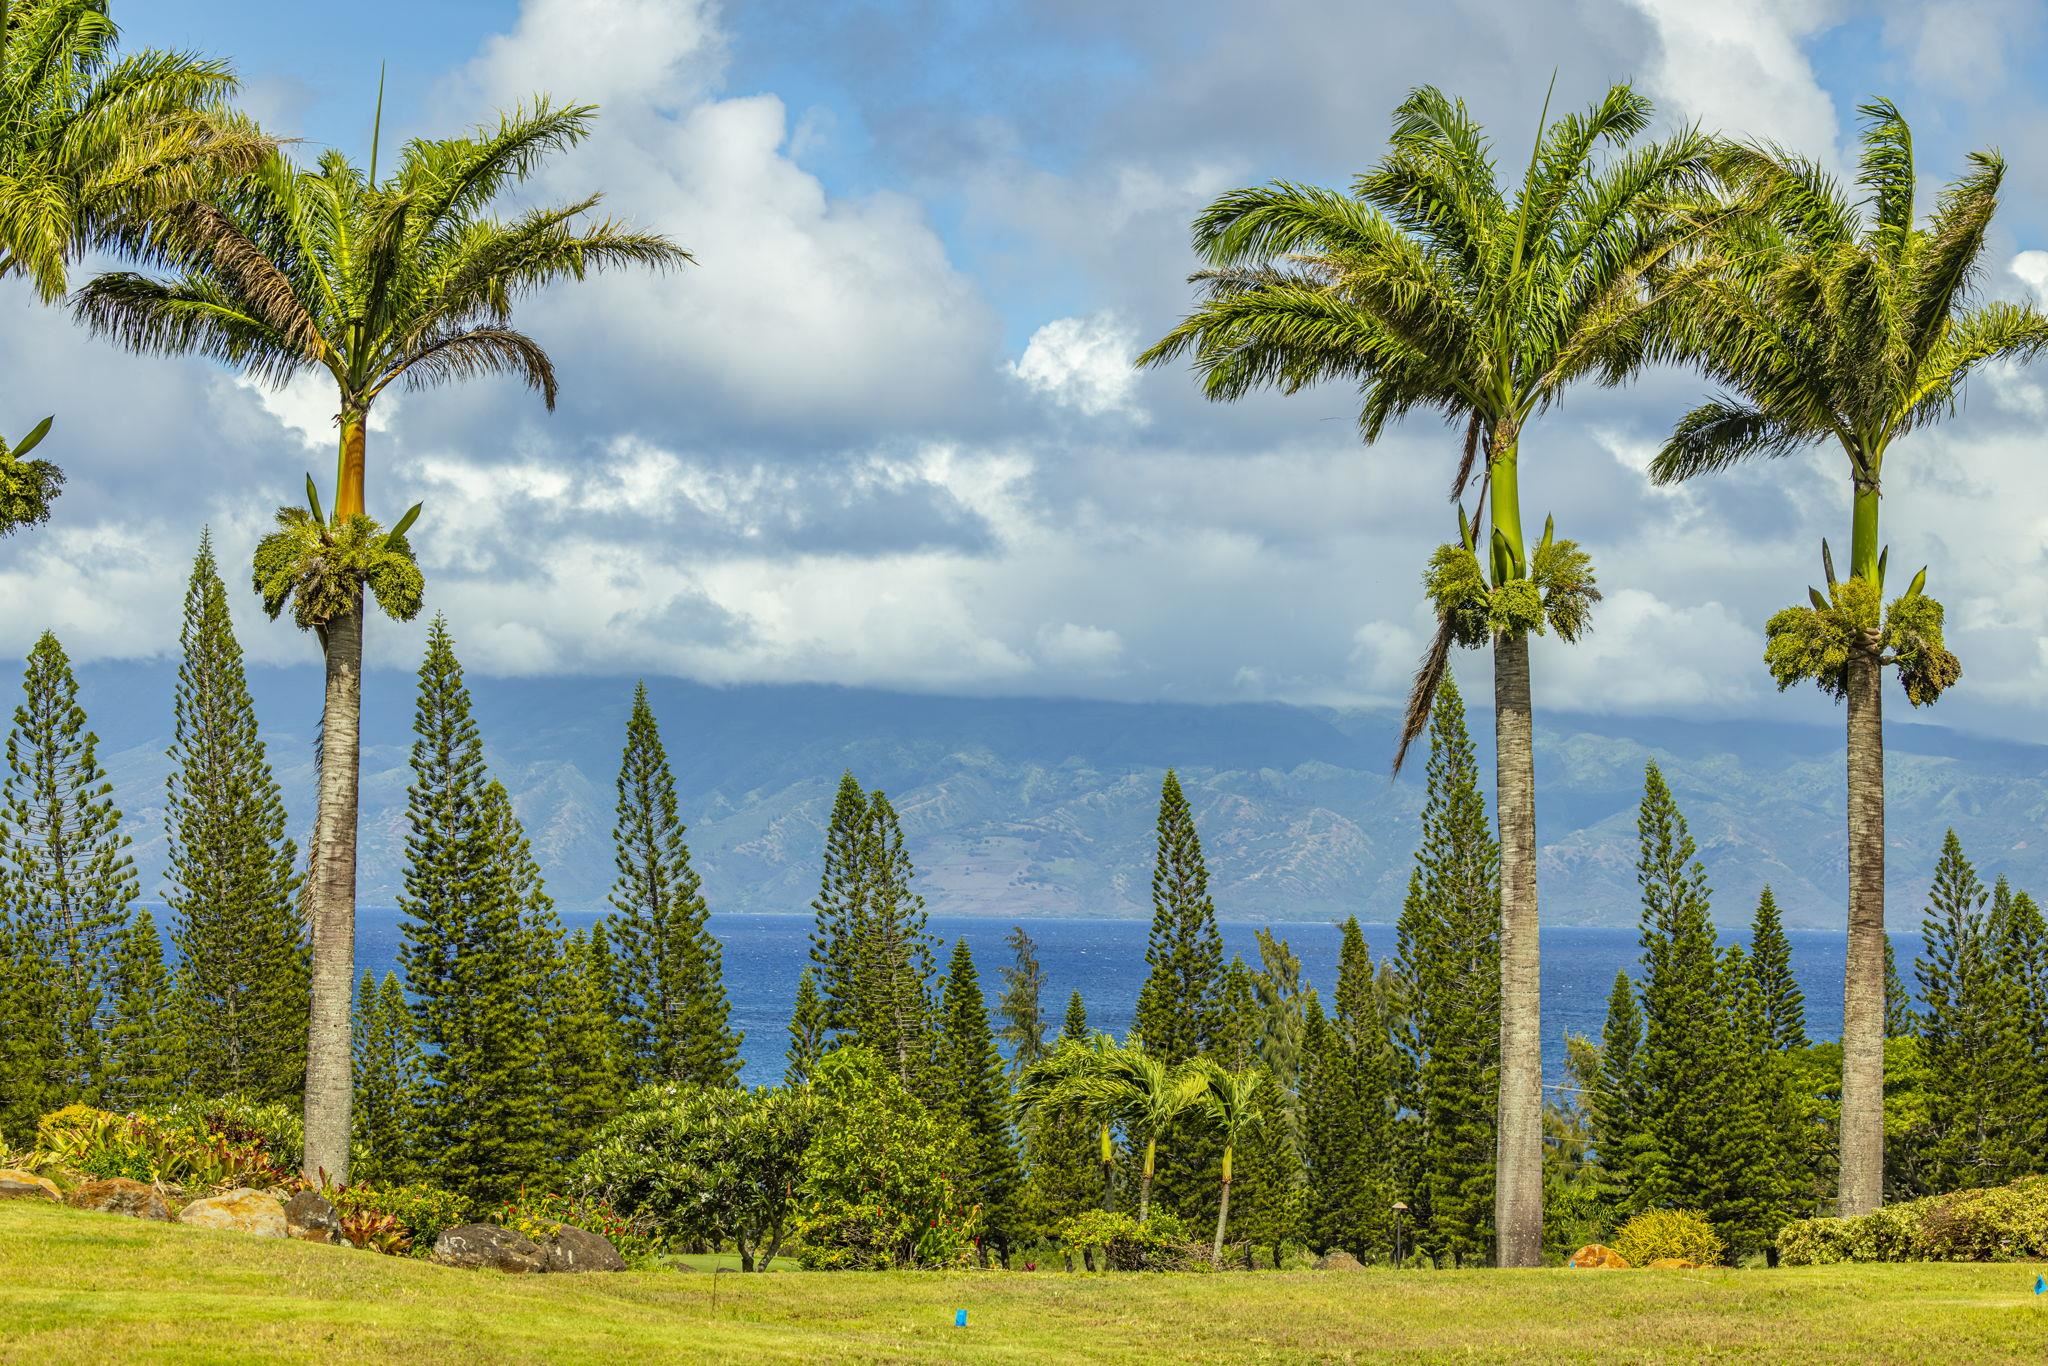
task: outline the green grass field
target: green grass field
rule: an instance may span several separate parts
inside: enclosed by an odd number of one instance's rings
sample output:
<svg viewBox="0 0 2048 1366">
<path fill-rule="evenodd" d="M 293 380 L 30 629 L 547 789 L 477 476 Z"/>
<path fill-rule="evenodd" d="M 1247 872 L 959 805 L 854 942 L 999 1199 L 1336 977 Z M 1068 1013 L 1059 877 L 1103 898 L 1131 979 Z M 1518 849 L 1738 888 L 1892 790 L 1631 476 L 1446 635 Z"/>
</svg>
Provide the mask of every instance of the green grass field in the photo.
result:
<svg viewBox="0 0 2048 1366">
<path fill-rule="evenodd" d="M 1927 1265 L 1733 1272 L 1291 1273 L 1084 1276 L 1044 1273 L 719 1275 L 700 1272 L 518 1278 L 448 1270 L 408 1259 L 151 1224 L 18 1201 L 0 1204 L 0 1362 L 384 1361 L 629 1362 L 671 1360 L 895 1361 L 1691 1360 L 1963 1362 L 2048 1359 L 2048 1310 L 2031 1295 L 2035 1266 Z M 969 1309 L 969 1327 L 953 1327 L 955 1309 Z"/>
</svg>

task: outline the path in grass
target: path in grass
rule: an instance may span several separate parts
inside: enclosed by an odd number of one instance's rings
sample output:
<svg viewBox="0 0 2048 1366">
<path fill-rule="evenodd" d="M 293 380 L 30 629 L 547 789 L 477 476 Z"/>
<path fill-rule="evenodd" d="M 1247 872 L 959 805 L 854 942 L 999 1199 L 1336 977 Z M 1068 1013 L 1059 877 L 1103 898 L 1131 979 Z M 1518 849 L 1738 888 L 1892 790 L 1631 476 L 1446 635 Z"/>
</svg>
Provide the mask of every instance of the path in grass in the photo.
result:
<svg viewBox="0 0 2048 1366">
<path fill-rule="evenodd" d="M 1039 1273 L 718 1275 L 694 1272 L 516 1278 L 455 1271 L 407 1259 L 131 1221 L 24 1202 L 0 1203 L 0 1362 L 297 1360 L 348 1363 L 449 1358 L 510 1362 L 765 1361 L 1148 1361 L 1725 1359 L 1936 1363 L 2048 1359 L 2048 1312 L 2031 1293 L 2035 1266 L 1928 1265 L 1691 1272 L 1264 1273 L 1086 1276 Z M 970 1311 L 967 1329 L 952 1326 L 959 1308 Z"/>
</svg>

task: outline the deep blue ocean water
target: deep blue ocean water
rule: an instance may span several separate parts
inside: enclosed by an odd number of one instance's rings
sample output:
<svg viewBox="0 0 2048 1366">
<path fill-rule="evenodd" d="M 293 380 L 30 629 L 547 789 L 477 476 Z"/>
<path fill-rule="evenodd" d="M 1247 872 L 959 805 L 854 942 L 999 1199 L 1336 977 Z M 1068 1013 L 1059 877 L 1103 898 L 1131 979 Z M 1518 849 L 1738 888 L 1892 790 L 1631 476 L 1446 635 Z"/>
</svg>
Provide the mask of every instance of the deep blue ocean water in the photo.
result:
<svg viewBox="0 0 2048 1366">
<path fill-rule="evenodd" d="M 808 962 L 810 917 L 798 915 L 712 915 L 711 929 L 722 945 L 724 977 L 735 1026 L 745 1032 L 742 1079 L 749 1085 L 775 1085 L 782 1076 L 789 1014 L 800 972 Z M 1091 1027 L 1121 1035 L 1128 1029 L 1146 970 L 1144 956 L 1149 925 L 1146 920 L 1035 918 L 1019 921 L 1034 940 L 1046 980 L 1043 1005 L 1056 1030 L 1072 990 L 1081 990 Z M 1598 1036 L 1615 975 L 1638 968 L 1639 948 L 1635 929 L 1556 927 L 1540 932 L 1545 1080 L 1561 1081 L 1566 1033 Z M 1808 1033 L 1815 1039 L 1832 1039 L 1840 1033 L 1844 935 L 1830 932 L 1788 931 L 1795 974 L 1804 993 Z M 1013 923 L 986 918 L 931 916 L 930 931 L 943 941 L 935 954 L 942 968 L 955 937 L 966 936 L 991 1008 L 1001 988 L 999 970 L 1012 960 L 1005 938 Z M 1340 937 L 1338 926 L 1319 923 L 1294 923 L 1275 927 L 1301 960 L 1305 977 L 1328 1003 L 1335 980 Z M 396 970 L 401 918 L 395 910 L 363 908 L 358 917 L 357 972 Z M 1223 922 L 1225 948 L 1257 966 L 1256 922 Z M 1392 925 L 1364 925 L 1375 958 L 1391 956 L 1396 936 Z M 1918 939 L 1895 935 L 1893 948 L 1909 981 Z M 595 912 L 563 912 L 561 917 L 572 930 L 598 919 Z"/>
</svg>

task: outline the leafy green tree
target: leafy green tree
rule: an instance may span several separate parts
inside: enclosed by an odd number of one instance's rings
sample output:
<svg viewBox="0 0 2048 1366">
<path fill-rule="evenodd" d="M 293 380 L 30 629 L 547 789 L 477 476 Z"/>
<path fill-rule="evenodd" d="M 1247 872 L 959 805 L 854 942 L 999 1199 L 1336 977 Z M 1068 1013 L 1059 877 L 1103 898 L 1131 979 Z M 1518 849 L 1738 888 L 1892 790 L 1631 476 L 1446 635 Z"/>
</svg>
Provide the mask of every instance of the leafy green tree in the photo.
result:
<svg viewBox="0 0 2048 1366">
<path fill-rule="evenodd" d="M 1445 676 L 1431 712 L 1421 841 L 1397 929 L 1395 971 L 1400 1001 L 1390 1023 L 1398 1049 L 1393 1073 L 1406 1114 L 1404 1199 L 1410 1206 L 1419 1244 L 1462 1263 L 1477 1257 L 1491 1242 L 1500 1030 L 1500 931 L 1499 849 L 1490 829 L 1462 698 L 1453 678 Z"/>
<path fill-rule="evenodd" d="M 1551 628 L 1569 642 L 1584 632 L 1596 591 L 1589 556 L 1546 526 L 1539 542 L 1524 535 L 1518 454 L 1525 425 L 1580 380 L 1624 381 L 1643 361 L 1653 294 L 1640 286 L 1645 273 L 1685 240 L 1686 230 L 1657 207 L 1705 178 L 1712 141 L 1694 130 L 1623 153 L 1651 123 L 1650 103 L 1625 86 L 1616 86 L 1583 114 L 1542 123 L 1519 190 L 1503 189 L 1484 133 L 1462 105 L 1429 86 L 1412 91 L 1396 111 L 1388 155 L 1348 193 L 1285 182 L 1225 193 L 1194 222 L 1206 299 L 1138 362 L 1156 366 L 1190 353 L 1209 397 L 1228 401 L 1267 387 L 1291 393 L 1331 379 L 1361 390 L 1360 433 L 1370 443 L 1412 411 L 1433 411 L 1465 427 L 1464 454 L 1451 488 L 1459 500 L 1485 457 L 1474 514 L 1459 510 L 1460 540 L 1435 552 L 1425 582 L 1441 625 L 1418 673 L 1401 749 L 1422 731 L 1452 644 L 1493 650 L 1503 913 L 1503 1048 L 1499 1104 L 1498 1256 L 1504 1266 L 1534 1265 L 1541 1258 L 1542 1126 L 1534 791 L 1527 637 Z"/>
<path fill-rule="evenodd" d="M 1256 931 L 1261 963 L 1253 979 L 1259 1007 L 1257 1057 L 1284 1098 L 1283 1108 L 1292 1111 L 1292 1096 L 1298 1086 L 1306 1018 L 1307 988 L 1299 958 L 1286 941 L 1265 928 Z M 1290 1133 L 1296 1129 L 1296 1115 L 1284 1116 Z"/>
<path fill-rule="evenodd" d="M 955 1119 L 962 1156 L 961 1174 L 969 1199 L 980 1206 L 982 1228 L 1007 1265 L 1010 1249 L 1025 1234 L 1021 1166 L 1012 1124 L 1012 1101 L 1002 1059 L 995 1043 L 967 939 L 956 939 L 943 986 L 938 1074 L 939 1089 Z"/>
<path fill-rule="evenodd" d="M 1565 1082 L 1546 1103 L 1545 1202 L 1547 1251 L 1563 1259 L 1577 1248 L 1606 1238 L 1609 1223 L 1603 1189 L 1604 1179 L 1594 1149 L 1595 1126 L 1592 1102 L 1597 1093 L 1601 1049 L 1594 1040 L 1575 1033 L 1566 1033 Z"/>
<path fill-rule="evenodd" d="M 2001 973 L 2007 978 L 2012 996 L 2019 1046 L 2024 1055 L 2022 1074 L 2010 1102 L 2017 1121 L 2014 1145 L 2028 1171 L 2038 1173 L 2048 1168 L 2048 925 L 2037 903 L 2025 891 L 2012 892 L 2001 878 L 1993 898 L 1993 937 L 1998 946 Z"/>
<path fill-rule="evenodd" d="M 1997 932 L 2003 928 L 1989 908 L 1990 899 L 1952 828 L 1946 835 L 1923 918 L 1923 950 L 1916 968 L 1924 1010 L 1920 1024 L 1930 1079 L 1929 1178 L 1937 1190 L 2002 1184 L 2026 1169 L 2027 1159 L 2017 1142 L 2032 1117 L 2015 1114 L 2015 1104 L 2033 1090 L 2027 1042 L 2021 1034 L 2023 997 L 2010 976 Z"/>
<path fill-rule="evenodd" d="M 968 1258 L 979 1227 L 970 1197 L 953 1178 L 964 1158 L 953 1126 L 901 1083 L 894 1061 L 858 1045 L 837 1048 L 820 1062 L 814 1086 L 822 1111 L 804 1156 L 797 1235 L 806 1268 L 881 1269 L 960 1266 Z"/>
<path fill-rule="evenodd" d="M 421 1154 L 418 1146 L 424 1068 L 411 1010 L 397 975 L 388 971 L 380 984 L 366 969 L 357 990 L 353 1064 L 355 1179 L 382 1184 L 403 1184 L 417 1178 Z"/>
<path fill-rule="evenodd" d="M 301 885 L 285 807 L 261 738 L 210 535 L 203 532 L 185 599 L 165 812 L 167 902 L 178 963 L 174 980 L 176 1011 L 182 1022 L 191 1087 L 200 1094 L 270 1102 L 296 1099 L 303 1091 L 308 1024 L 310 954 L 297 897 Z"/>
<path fill-rule="evenodd" d="M 1171 1065 L 1185 1063 L 1207 1047 L 1219 1023 L 1219 995 L 1223 967 L 1222 944 L 1208 887 L 1208 875 L 1192 813 L 1175 770 L 1169 769 L 1163 779 L 1157 826 L 1157 850 L 1152 885 L 1153 914 L 1147 953 L 1148 975 L 1139 993 L 1134 1028 L 1149 1054 Z"/>
<path fill-rule="evenodd" d="M 400 907 L 405 917 L 400 954 L 425 1060 L 421 1134 L 423 1159 L 442 1184 L 476 1198 L 504 1197 L 543 1167 L 548 1137 L 543 1038 L 535 1010 L 531 888 L 526 885 L 523 842 L 502 787 L 488 778 L 468 692 L 444 619 L 435 618 L 421 669 L 408 801 L 407 861 Z"/>
<path fill-rule="evenodd" d="M 105 1054 L 107 1072 L 102 1091 L 103 1101 L 115 1109 L 132 1110 L 172 1098 L 185 1072 L 179 1034 L 173 1024 L 169 977 L 164 965 L 162 941 L 151 913 L 145 908 L 137 910 L 115 939 L 107 989 L 111 1008 L 106 1031 Z"/>
<path fill-rule="evenodd" d="M 1013 964 L 1002 969 L 1003 989 L 996 1010 L 1003 1022 L 995 1037 L 1010 1047 L 1010 1072 L 1015 1077 L 1044 1055 L 1048 1047 L 1046 1036 L 1049 1025 L 1041 1000 L 1045 980 L 1034 942 L 1021 926 L 1014 926 L 1007 939 L 1014 958 Z"/>
<path fill-rule="evenodd" d="M 271 386 L 318 368 L 335 381 L 339 440 L 332 520 L 323 513 L 310 476 L 307 508 L 281 511 L 280 529 L 259 546 L 254 577 L 273 618 L 291 601 L 297 625 L 317 632 L 326 662 L 320 777 L 307 895 L 314 954 L 306 1113 L 306 1169 L 346 1177 L 349 1133 L 350 1028 L 364 589 L 400 621 L 416 615 L 424 588 L 405 539 L 416 509 L 387 532 L 366 514 L 366 444 L 373 404 L 396 383 L 424 389 L 491 374 L 516 377 L 554 406 L 557 379 L 546 351 L 511 324 L 513 303 L 546 285 L 614 267 L 677 265 L 691 259 L 668 239 L 607 219 L 588 221 L 596 196 L 564 206 L 535 206 L 506 221 L 491 212 L 553 157 L 588 136 L 594 109 L 540 100 L 462 138 L 410 140 L 390 176 L 379 178 L 376 133 L 367 174 L 332 148 L 309 170 L 274 149 L 222 195 L 194 197 L 152 217 L 149 255 L 170 265 L 167 277 L 120 271 L 98 276 L 74 296 L 74 314 L 92 330 L 142 354 L 207 355 Z"/>
<path fill-rule="evenodd" d="M 1135 1045 L 1120 1046 L 1101 1035 L 1099 1046 L 1062 1052 L 1049 1061 L 1076 1064 L 1047 1089 L 1046 1099 L 1055 1103 L 1068 1099 L 1086 1101 L 1120 1122 L 1133 1149 L 1142 1148 L 1143 1156 L 1139 1177 L 1138 1222 L 1147 1221 L 1161 1142 L 1177 1121 L 1199 1105 L 1207 1082 L 1187 1065 L 1173 1065 Z M 1112 1162 L 1105 1140 L 1103 1159 L 1106 1174 Z"/>
<path fill-rule="evenodd" d="M 68 657 L 55 636 L 46 630 L 29 653 L 21 703 L 15 710 L 5 749 L 7 774 L 0 786 L 0 907 L 5 907 L 17 953 L 31 965 L 25 971 L 31 997 L 49 1012 L 54 1028 L 42 1035 L 51 1052 L 33 1071 L 45 1077 L 44 1095 L 88 1103 L 100 1101 L 107 1063 L 102 1033 L 113 1005 L 108 967 L 137 893 L 137 878 L 111 784 L 102 768 Z"/>
<path fill-rule="evenodd" d="M 1719 974 L 1724 1043 L 1721 1061 L 1718 1126 L 1711 1138 L 1717 1179 L 1713 1200 L 1703 1209 L 1735 1260 L 1775 1245 L 1778 1230 L 1794 1215 L 1794 1197 L 1801 1184 L 1793 1144 L 1798 1129 L 1783 1085 L 1782 1058 L 1774 1046 L 1763 990 L 1747 955 L 1738 944 L 1724 951 Z"/>
<path fill-rule="evenodd" d="M 809 1086 L 778 1090 L 665 1085 L 645 1089 L 599 1131 L 572 1168 L 572 1178 L 583 1187 L 606 1194 L 625 1214 L 649 1219 L 668 1238 L 735 1247 L 744 1272 L 769 1271 L 798 1217 L 806 1157 L 822 1116 L 818 1100 Z"/>
<path fill-rule="evenodd" d="M 1806 1047 L 1807 1042 L 1802 995 L 1791 967 L 1789 942 L 1783 930 L 1780 914 L 1769 885 L 1762 890 L 1752 926 L 1750 967 L 1761 993 L 1766 1027 L 1772 1047 L 1782 1051 Z"/>
<path fill-rule="evenodd" d="M 1100 1069 L 1116 1044 L 1107 1035 L 1088 1035 L 1077 990 L 1070 999 L 1067 1032 L 1019 1078 L 1016 1096 L 1024 1142 L 1028 1206 L 1032 1224 L 1040 1238 L 1053 1239 L 1063 1222 L 1091 1208 L 1114 1209 L 1118 1155 L 1112 1130 L 1117 1118 L 1117 1097 L 1078 1084 L 1081 1077 Z"/>
<path fill-rule="evenodd" d="M 1896 440 L 1955 411 L 1969 376 L 1988 364 L 2030 359 L 2048 344 L 2048 319 L 2028 303 L 1973 301 L 2006 167 L 1994 152 L 1972 153 L 1970 173 L 1944 190 L 1929 222 L 1916 221 L 1917 174 L 1910 127 L 1895 105 L 1879 99 L 1861 107 L 1863 130 L 1856 203 L 1816 163 L 1772 144 L 1746 143 L 1723 148 L 1717 169 L 1727 198 L 1704 213 L 1705 249 L 1672 273 L 1666 349 L 1697 364 L 1724 393 L 1683 416 L 1650 467 L 1653 480 L 1666 484 L 1830 443 L 1841 450 L 1853 492 L 1848 578 L 1839 580 L 1825 541 L 1821 550 L 1827 590 L 1809 589 L 1812 602 L 1778 611 L 1767 624 L 1766 662 L 1781 690 L 1808 679 L 1847 706 L 1849 893 L 1839 1211 L 1849 1217 L 1877 1208 L 1883 1193 L 1884 857 L 1881 673 L 1894 665 L 1910 704 L 1929 706 L 1960 677 L 1960 664 L 1943 642 L 1943 606 L 1924 592 L 1925 569 L 1887 606 L 1880 512 L 1884 460 Z"/>
<path fill-rule="evenodd" d="M 618 874 L 610 899 L 619 912 L 613 921 L 622 968 L 632 1079 L 637 1085 L 657 1080 L 728 1086 L 737 1081 L 741 1035 L 730 1029 L 720 947 L 708 928 L 709 911 L 688 854 L 673 777 L 644 684 L 636 686 L 618 784 L 617 822 L 613 830 Z"/>
<path fill-rule="evenodd" d="M 828 1047 L 828 1030 L 825 1004 L 815 989 L 814 969 L 806 966 L 800 975 L 789 1028 L 790 1045 L 786 1055 L 785 1086 L 800 1086 L 808 1083 L 818 1062 Z"/>
</svg>

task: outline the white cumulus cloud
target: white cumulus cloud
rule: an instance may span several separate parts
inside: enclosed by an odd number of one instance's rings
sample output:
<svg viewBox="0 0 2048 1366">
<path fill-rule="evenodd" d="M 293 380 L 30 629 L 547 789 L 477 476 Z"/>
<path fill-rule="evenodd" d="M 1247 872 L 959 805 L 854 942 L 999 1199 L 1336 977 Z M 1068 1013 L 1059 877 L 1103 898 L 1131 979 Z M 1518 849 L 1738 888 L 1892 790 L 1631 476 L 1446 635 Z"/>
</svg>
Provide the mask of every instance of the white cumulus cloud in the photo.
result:
<svg viewBox="0 0 2048 1366">
<path fill-rule="evenodd" d="M 1144 414 L 1131 403 L 1137 377 L 1131 362 L 1138 349 L 1136 331 L 1113 314 L 1101 313 L 1086 317 L 1060 318 L 1039 327 L 1030 339 L 1021 357 L 1009 367 L 1012 374 L 1034 391 L 1058 405 L 1094 417 L 1116 412 L 1143 420 Z"/>
</svg>

